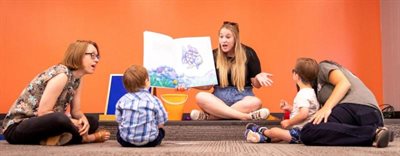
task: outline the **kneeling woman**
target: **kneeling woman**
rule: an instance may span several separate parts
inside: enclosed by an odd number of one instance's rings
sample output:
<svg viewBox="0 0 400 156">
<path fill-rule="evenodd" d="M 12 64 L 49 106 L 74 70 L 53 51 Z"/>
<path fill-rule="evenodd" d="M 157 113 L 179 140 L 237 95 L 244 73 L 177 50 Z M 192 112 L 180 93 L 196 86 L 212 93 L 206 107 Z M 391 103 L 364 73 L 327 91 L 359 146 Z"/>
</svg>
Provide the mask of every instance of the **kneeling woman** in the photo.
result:
<svg viewBox="0 0 400 156">
<path fill-rule="evenodd" d="M 337 63 L 330 61 L 322 61 L 319 65 L 320 69 L 318 77 L 318 92 L 317 97 L 319 101 L 323 106 L 314 116 L 312 119 L 313 121 L 304 126 L 301 132 L 301 141 L 306 145 L 318 145 L 341 146 L 372 146 L 375 141 L 377 147 L 387 147 L 390 139 L 388 130 L 383 125 L 383 116 L 374 95 L 360 79 L 354 75 L 347 69 Z"/>
</svg>

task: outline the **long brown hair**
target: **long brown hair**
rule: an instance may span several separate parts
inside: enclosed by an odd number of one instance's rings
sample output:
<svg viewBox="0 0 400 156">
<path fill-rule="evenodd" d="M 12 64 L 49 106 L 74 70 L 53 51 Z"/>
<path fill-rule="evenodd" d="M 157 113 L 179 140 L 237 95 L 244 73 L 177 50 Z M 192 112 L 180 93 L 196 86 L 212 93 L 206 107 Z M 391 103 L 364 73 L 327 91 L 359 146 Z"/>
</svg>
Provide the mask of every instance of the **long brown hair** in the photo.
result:
<svg viewBox="0 0 400 156">
<path fill-rule="evenodd" d="M 224 88 L 228 86 L 229 81 L 228 80 L 228 73 L 231 72 L 231 79 L 232 83 L 236 86 L 239 91 L 243 91 L 244 90 L 245 82 L 245 65 L 247 60 L 246 53 L 240 41 L 239 31 L 239 27 L 237 23 L 231 22 L 224 22 L 219 31 L 220 34 L 221 29 L 225 28 L 231 31 L 233 35 L 235 41 L 234 52 L 235 55 L 233 60 L 229 60 L 226 55 L 221 49 L 221 45 L 219 44 L 216 57 L 216 65 L 219 72 L 219 78 L 220 86 Z"/>
</svg>

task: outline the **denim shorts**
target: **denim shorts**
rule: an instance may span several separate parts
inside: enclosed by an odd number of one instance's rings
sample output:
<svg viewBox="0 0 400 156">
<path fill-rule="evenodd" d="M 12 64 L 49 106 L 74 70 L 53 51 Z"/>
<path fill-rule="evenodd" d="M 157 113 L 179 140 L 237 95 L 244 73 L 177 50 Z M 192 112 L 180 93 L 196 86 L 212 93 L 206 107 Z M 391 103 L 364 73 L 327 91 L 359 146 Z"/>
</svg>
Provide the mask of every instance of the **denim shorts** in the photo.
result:
<svg viewBox="0 0 400 156">
<path fill-rule="evenodd" d="M 292 137 L 290 142 L 288 143 L 293 144 L 300 144 L 302 143 L 300 139 L 300 130 L 301 132 L 300 128 L 296 127 L 295 128 L 289 129 L 289 132 L 291 136 Z"/>
<path fill-rule="evenodd" d="M 223 88 L 222 88 L 219 86 L 214 86 L 214 89 L 213 94 L 220 99 L 226 104 L 229 106 L 231 106 L 242 99 L 247 96 L 254 96 L 254 94 L 252 88 L 253 87 L 246 87 L 245 86 L 244 91 L 240 92 L 236 87 L 230 86 Z"/>
</svg>

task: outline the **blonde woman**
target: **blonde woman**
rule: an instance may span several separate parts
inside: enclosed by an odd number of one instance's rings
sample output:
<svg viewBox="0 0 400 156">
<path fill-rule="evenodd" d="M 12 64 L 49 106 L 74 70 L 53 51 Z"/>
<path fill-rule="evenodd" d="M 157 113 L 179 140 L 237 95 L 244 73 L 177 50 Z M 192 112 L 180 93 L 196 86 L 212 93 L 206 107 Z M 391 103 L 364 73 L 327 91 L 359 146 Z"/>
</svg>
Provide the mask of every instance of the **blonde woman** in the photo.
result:
<svg viewBox="0 0 400 156">
<path fill-rule="evenodd" d="M 92 117 L 86 117 L 80 109 L 81 80 L 84 75 L 93 74 L 100 59 L 100 55 L 98 47 L 96 43 L 92 41 L 87 41 L 79 40 L 70 44 L 61 63 L 53 66 L 38 74 L 22 92 L 10 109 L 3 122 L 3 133 L 7 141 L 11 144 L 31 144 L 54 145 L 60 145 L 84 143 L 95 142 L 103 142 L 109 139 L 110 133 L 104 130 L 97 131 L 98 125 L 98 121 Z M 66 113 L 67 107 L 70 107 L 70 113 Z"/>
<path fill-rule="evenodd" d="M 224 22 L 219 31 L 219 44 L 218 49 L 213 50 L 218 82 L 218 85 L 212 86 L 196 87 L 197 89 L 204 90 L 209 90 L 214 87 L 213 93 L 205 92 L 201 92 L 196 95 L 196 101 L 201 110 L 192 110 L 190 115 L 193 120 L 228 119 L 253 120 L 266 119 L 269 114 L 269 110 L 265 108 L 260 109 L 262 105 L 261 100 L 255 96 L 252 90 L 253 87 L 258 88 L 265 86 L 270 86 L 273 81 L 269 78 L 271 74 L 261 72 L 260 62 L 254 50 L 246 45 L 241 44 L 240 40 L 238 24 L 233 22 Z"/>
</svg>

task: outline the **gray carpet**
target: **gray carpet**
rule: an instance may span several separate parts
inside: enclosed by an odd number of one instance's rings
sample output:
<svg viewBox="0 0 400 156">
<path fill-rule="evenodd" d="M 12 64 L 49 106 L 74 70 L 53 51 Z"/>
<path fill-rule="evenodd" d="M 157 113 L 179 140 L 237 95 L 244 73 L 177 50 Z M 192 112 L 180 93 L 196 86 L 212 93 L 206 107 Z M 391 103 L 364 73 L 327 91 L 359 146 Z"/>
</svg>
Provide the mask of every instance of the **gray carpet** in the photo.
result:
<svg viewBox="0 0 400 156">
<path fill-rule="evenodd" d="M 396 137 L 394 142 L 391 142 L 387 148 L 364 147 L 346 147 L 308 146 L 293 144 L 286 144 L 282 143 L 276 144 L 254 144 L 243 142 L 243 136 L 244 126 L 249 121 L 217 121 L 211 122 L 207 121 L 177 122 L 171 122 L 166 125 L 167 135 L 161 146 L 154 148 L 123 148 L 114 140 L 110 140 L 104 143 L 76 145 L 57 147 L 34 145 L 11 145 L 2 139 L 0 142 L 0 156 L 17 155 L 27 155 L 31 156 L 53 155 L 62 156 L 71 155 L 75 156 L 79 155 L 86 156 L 105 156 L 112 155 L 116 156 L 123 155 L 171 155 L 175 156 L 198 155 L 247 155 L 264 155 L 269 156 L 292 155 L 298 156 L 319 155 L 327 156 L 350 155 L 372 156 L 381 155 L 393 156 L 400 155 L 400 119 L 393 119 L 391 120 L 385 120 L 385 125 L 395 132 Z M 101 128 L 116 129 L 116 122 L 101 123 Z M 265 124 L 268 126 L 278 126 L 278 123 L 264 122 L 255 122 L 258 124 Z"/>
<path fill-rule="evenodd" d="M 286 144 L 282 143 L 276 144 L 257 144 L 247 143 L 243 141 L 164 141 L 161 146 L 153 148 L 122 148 L 115 140 L 111 140 L 104 143 L 87 144 L 56 147 L 33 145 L 10 145 L 4 141 L 0 141 L 0 155 L 5 156 L 23 155 L 36 156 L 45 156 L 50 155 L 65 156 L 69 155 L 78 156 L 107 156 L 111 155 L 115 156 L 140 155 L 170 155 L 177 156 L 200 155 L 247 155 L 284 156 L 290 155 L 297 156 L 324 155 L 324 156 L 335 155 L 333 156 L 352 155 L 370 156 L 384 155 L 391 156 L 400 155 L 400 141 L 397 137 L 394 143 L 393 141 L 387 148 L 363 147 L 337 147 L 315 146 L 306 146 L 299 144 Z"/>
</svg>

